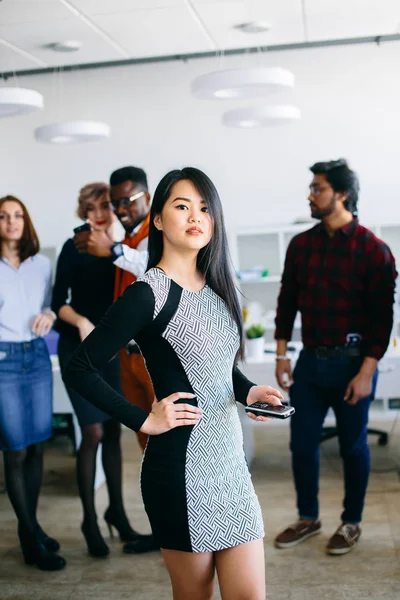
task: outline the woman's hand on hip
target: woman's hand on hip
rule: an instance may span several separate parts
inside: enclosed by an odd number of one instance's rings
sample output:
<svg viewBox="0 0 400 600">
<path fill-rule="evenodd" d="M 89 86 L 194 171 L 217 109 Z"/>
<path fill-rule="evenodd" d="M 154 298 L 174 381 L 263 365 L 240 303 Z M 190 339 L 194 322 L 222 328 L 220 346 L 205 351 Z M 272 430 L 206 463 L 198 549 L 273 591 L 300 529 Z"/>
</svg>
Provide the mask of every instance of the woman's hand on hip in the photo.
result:
<svg viewBox="0 0 400 600">
<path fill-rule="evenodd" d="M 152 411 L 140 429 L 141 432 L 150 435 L 159 435 L 179 426 L 190 425 L 195 425 L 201 417 L 202 412 L 200 408 L 182 403 L 175 404 L 176 400 L 185 398 L 190 399 L 195 397 L 193 393 L 177 392 L 165 398 L 159 402 L 155 401 L 152 407 Z"/>
<path fill-rule="evenodd" d="M 257 402 L 262 402 L 275 405 L 281 405 L 283 397 L 280 391 L 272 387 L 268 386 L 253 386 L 249 391 L 246 401 L 248 406 Z M 250 419 L 264 422 L 273 420 L 272 418 L 259 416 L 249 413 L 247 415 Z"/>
<path fill-rule="evenodd" d="M 81 341 L 83 341 L 95 328 L 95 326 L 87 318 L 83 317 L 78 321 L 77 326 L 78 328 Z"/>
</svg>

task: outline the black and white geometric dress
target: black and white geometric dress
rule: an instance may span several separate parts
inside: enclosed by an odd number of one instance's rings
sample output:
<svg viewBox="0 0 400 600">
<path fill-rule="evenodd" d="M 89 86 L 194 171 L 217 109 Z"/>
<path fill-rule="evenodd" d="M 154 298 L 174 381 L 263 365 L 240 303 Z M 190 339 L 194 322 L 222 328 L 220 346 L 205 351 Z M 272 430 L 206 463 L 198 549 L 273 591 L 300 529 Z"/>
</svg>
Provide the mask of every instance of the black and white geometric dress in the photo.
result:
<svg viewBox="0 0 400 600">
<path fill-rule="evenodd" d="M 179 427 L 158 436 L 150 436 L 142 463 L 141 486 L 144 504 L 155 536 L 162 548 L 193 552 L 210 552 L 228 548 L 260 538 L 264 535 L 262 515 L 245 459 L 241 426 L 235 401 L 245 404 L 248 391 L 253 384 L 233 365 L 239 345 L 238 330 L 223 300 L 207 285 L 199 292 L 191 292 L 180 287 L 159 268 L 153 268 L 130 287 L 108 312 L 100 324 L 81 345 L 72 360 L 64 377 L 67 385 L 132 429 L 139 430 L 148 415 L 140 409 L 129 404 L 101 379 L 98 369 L 132 338 L 137 342 L 144 357 L 158 400 L 177 392 L 191 392 L 197 396 L 193 399 L 183 399 L 179 402 L 200 406 L 203 416 L 196 425 Z"/>
</svg>

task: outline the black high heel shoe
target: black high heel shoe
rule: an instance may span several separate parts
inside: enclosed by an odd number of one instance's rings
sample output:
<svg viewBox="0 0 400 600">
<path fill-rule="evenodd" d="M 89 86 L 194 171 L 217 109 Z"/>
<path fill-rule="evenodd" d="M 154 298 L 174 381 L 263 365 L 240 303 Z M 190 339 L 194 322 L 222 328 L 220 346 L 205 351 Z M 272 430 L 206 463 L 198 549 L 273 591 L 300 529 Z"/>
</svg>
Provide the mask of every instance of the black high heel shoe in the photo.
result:
<svg viewBox="0 0 400 600">
<path fill-rule="evenodd" d="M 21 548 L 24 558 L 26 564 L 31 565 L 36 565 L 41 571 L 58 571 L 63 569 L 66 565 L 65 559 L 50 551 L 43 544 L 38 541 L 35 535 L 31 535 L 23 534 L 20 529 L 18 532 Z"/>
<path fill-rule="evenodd" d="M 120 514 L 113 513 L 110 507 L 104 512 L 104 518 L 109 530 L 110 536 L 112 539 L 114 536 L 113 527 L 116 529 L 122 542 L 133 542 L 139 540 L 142 536 L 131 527 L 127 518 L 124 513 Z"/>
<path fill-rule="evenodd" d="M 89 554 L 97 558 L 106 558 L 109 554 L 109 548 L 103 538 L 101 534 L 100 530 L 96 521 L 88 522 L 90 521 L 84 521 L 81 526 L 81 531 L 84 536 L 86 541 Z"/>
<path fill-rule="evenodd" d="M 60 550 L 60 546 L 59 542 L 55 539 L 48 536 L 38 524 L 36 535 L 39 542 L 44 545 L 47 550 L 54 553 L 59 551 Z"/>
</svg>

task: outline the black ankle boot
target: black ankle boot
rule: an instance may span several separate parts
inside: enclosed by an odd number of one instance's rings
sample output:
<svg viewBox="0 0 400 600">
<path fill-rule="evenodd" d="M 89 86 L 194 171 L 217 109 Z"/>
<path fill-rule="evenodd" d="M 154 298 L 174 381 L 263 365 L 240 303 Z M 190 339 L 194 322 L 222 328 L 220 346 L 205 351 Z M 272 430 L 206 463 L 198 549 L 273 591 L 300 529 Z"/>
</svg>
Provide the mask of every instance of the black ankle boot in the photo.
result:
<svg viewBox="0 0 400 600">
<path fill-rule="evenodd" d="M 111 508 L 109 507 L 104 514 L 104 518 L 109 529 L 110 537 L 113 537 L 113 527 L 117 530 L 121 541 L 124 542 L 131 542 L 139 540 L 142 536 L 138 533 L 131 527 L 127 518 L 123 511 L 119 512 L 113 512 Z"/>
<path fill-rule="evenodd" d="M 85 538 L 87 545 L 89 554 L 97 558 L 103 558 L 109 555 L 109 548 L 104 540 L 102 536 L 96 520 L 91 521 L 87 520 L 82 523 L 81 530 Z"/>
<path fill-rule="evenodd" d="M 60 550 L 60 546 L 59 542 L 55 539 L 48 536 L 38 524 L 37 528 L 37 532 L 36 533 L 38 541 L 45 546 L 48 551 L 53 552 L 57 552 Z"/>
<path fill-rule="evenodd" d="M 61 557 L 47 549 L 44 544 L 39 542 L 36 535 L 23 533 L 19 528 L 18 534 L 23 555 L 26 564 L 31 565 L 36 565 L 40 570 L 47 571 L 55 571 L 62 570 L 66 565 L 66 561 Z"/>
</svg>

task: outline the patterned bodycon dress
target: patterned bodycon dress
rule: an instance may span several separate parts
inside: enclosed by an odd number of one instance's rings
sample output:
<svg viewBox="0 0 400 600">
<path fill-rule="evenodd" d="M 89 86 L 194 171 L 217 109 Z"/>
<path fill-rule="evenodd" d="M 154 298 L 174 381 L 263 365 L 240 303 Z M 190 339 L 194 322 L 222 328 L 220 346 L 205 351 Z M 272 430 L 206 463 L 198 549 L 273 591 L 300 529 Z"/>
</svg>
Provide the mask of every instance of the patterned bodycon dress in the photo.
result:
<svg viewBox="0 0 400 600">
<path fill-rule="evenodd" d="M 235 400 L 244 404 L 252 383 L 233 365 L 239 345 L 238 330 L 223 300 L 207 285 L 199 292 L 191 292 L 180 287 L 159 268 L 153 268 L 127 289 L 123 296 L 113 305 L 99 325 L 81 345 L 72 359 L 64 376 L 67 385 L 132 429 L 139 430 L 149 414 L 127 402 L 101 379 L 98 370 L 132 338 L 137 342 L 145 359 L 158 400 L 177 392 L 192 392 L 196 398 L 179 400 L 202 408 L 202 417 L 196 425 L 177 427 L 161 435 L 150 436 L 142 463 L 141 484 L 143 500 L 155 537 L 162 548 L 193 552 L 217 551 L 261 538 L 264 534 L 261 510 L 252 484 L 243 449 L 242 431 Z"/>
</svg>

